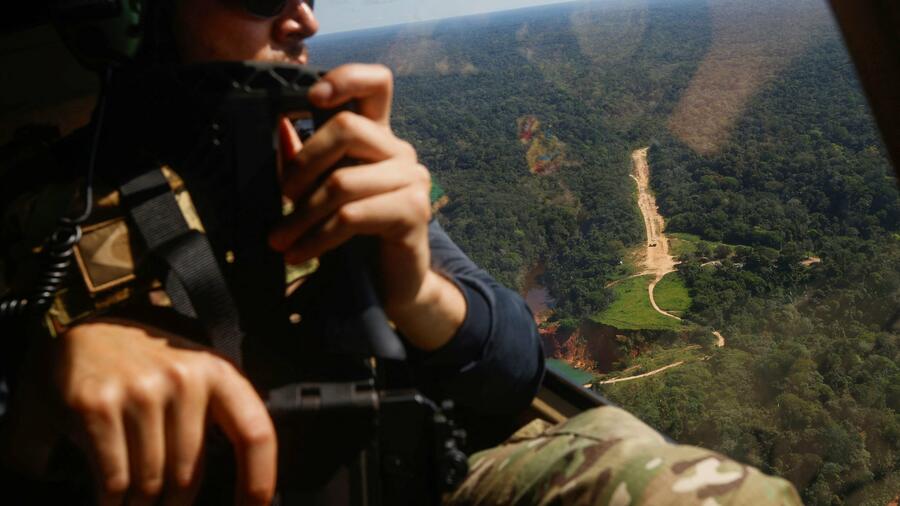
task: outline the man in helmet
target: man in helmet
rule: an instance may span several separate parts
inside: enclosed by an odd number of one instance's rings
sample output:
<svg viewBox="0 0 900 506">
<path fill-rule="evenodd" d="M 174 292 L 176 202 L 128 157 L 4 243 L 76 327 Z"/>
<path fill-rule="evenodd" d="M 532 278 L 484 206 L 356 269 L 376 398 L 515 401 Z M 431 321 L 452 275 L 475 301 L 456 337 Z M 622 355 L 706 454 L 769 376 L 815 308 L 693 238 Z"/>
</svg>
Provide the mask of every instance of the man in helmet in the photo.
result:
<svg viewBox="0 0 900 506">
<path fill-rule="evenodd" d="M 415 148 L 392 133 L 390 122 L 393 83 L 390 71 L 378 65 L 348 65 L 330 71 L 309 93 L 311 103 L 326 110 L 353 101 L 357 112 L 339 113 L 303 144 L 287 119 L 280 125 L 282 190 L 296 210 L 269 233 L 269 244 L 291 264 L 304 264 L 358 235 L 377 236 L 380 262 L 377 266 L 384 309 L 412 351 L 411 362 L 420 382 L 455 400 L 460 409 L 490 415 L 510 415 L 528 406 L 544 371 L 540 343 L 529 312 L 519 296 L 497 284 L 459 251 L 432 219 L 428 170 L 418 163 Z M 100 504 L 189 503 L 196 493 L 201 476 L 207 418 L 223 431 L 234 447 L 238 473 L 236 492 L 240 503 L 269 504 L 275 491 L 277 442 L 273 424 L 254 385 L 230 363 L 207 350 L 181 346 L 178 332 L 155 321 L 104 318 L 67 328 L 49 349 L 34 350 L 30 359 L 42 383 L 25 371 L 18 378 L 20 406 L 7 427 L 19 443 L 3 450 L 7 459 L 20 465 L 41 462 L 36 441 L 52 442 L 54 432 L 61 432 L 78 442 L 90 458 Z M 300 0 L 162 0 L 139 3 L 146 34 L 131 65 L 147 63 L 193 63 L 221 60 L 255 60 L 305 65 L 308 57 L 304 41 L 319 29 L 311 4 Z M 12 241 L 27 242 L 21 233 L 29 219 L 20 215 L 34 206 L 16 205 L 17 212 L 5 220 Z M 98 55 L 123 60 L 122 50 L 101 45 L 81 58 L 89 63 Z M 249 362 L 286 360 L 264 350 Z M 354 158 L 356 165 L 330 171 L 344 157 Z M 41 197 L 26 193 L 18 196 L 18 203 L 39 201 Z M 55 402 L 42 406 L 32 401 L 53 393 Z M 83 36 L 63 28 L 66 38 Z M 35 425 L 34 420 L 66 421 Z M 27 236 L 41 235 L 32 227 Z"/>
</svg>

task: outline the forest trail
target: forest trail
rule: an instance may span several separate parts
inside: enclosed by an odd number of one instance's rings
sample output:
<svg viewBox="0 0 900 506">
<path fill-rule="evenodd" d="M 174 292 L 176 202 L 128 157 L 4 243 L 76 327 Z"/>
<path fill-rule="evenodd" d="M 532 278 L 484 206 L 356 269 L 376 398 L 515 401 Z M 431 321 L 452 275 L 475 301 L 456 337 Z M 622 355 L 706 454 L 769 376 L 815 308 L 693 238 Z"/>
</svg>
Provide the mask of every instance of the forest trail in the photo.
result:
<svg viewBox="0 0 900 506">
<path fill-rule="evenodd" d="M 624 278 L 618 279 L 610 282 L 605 285 L 605 288 L 611 288 L 628 280 L 633 278 L 642 276 L 647 273 L 642 272 L 635 274 L 631 275 Z"/>
<path fill-rule="evenodd" d="M 667 317 L 681 321 L 681 318 L 662 310 L 657 304 L 654 297 L 654 289 L 665 275 L 675 271 L 676 262 L 669 252 L 669 242 L 664 232 L 665 224 L 664 219 L 659 213 L 655 198 L 650 189 L 650 170 L 648 160 L 649 147 L 636 150 L 632 153 L 633 171 L 631 177 L 636 181 L 638 189 L 638 203 L 645 226 L 647 240 L 643 274 L 654 274 L 654 280 L 648 285 L 649 299 L 651 304 L 655 311 Z"/>
<path fill-rule="evenodd" d="M 619 378 L 608 380 L 598 382 L 597 384 L 603 385 L 612 384 L 628 381 L 649 377 L 663 372 L 669 369 L 681 366 L 686 362 L 683 361 L 679 361 L 649 372 L 629 377 L 623 378 Z"/>
</svg>

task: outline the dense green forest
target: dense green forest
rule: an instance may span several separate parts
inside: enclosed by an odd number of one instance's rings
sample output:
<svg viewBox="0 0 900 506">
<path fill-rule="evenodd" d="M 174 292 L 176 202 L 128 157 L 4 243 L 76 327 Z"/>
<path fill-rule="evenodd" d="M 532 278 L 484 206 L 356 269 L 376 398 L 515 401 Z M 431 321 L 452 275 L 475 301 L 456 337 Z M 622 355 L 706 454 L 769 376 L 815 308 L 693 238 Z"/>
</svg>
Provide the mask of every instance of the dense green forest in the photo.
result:
<svg viewBox="0 0 900 506">
<path fill-rule="evenodd" d="M 579 33 L 572 31 L 570 13 L 586 14 L 585 30 L 594 31 L 593 22 L 614 15 L 628 22 L 630 11 L 598 12 L 588 3 L 565 7 L 544 7 L 467 20 L 413 26 L 407 29 L 382 29 L 345 35 L 313 45 L 314 64 L 329 66 L 348 61 L 387 62 L 397 74 L 395 124 L 398 134 L 411 141 L 451 199 L 440 218 L 450 234 L 473 259 L 506 285 L 520 288 L 529 269 L 541 262 L 545 267 L 543 280 L 558 302 L 558 315 L 563 318 L 584 318 L 596 313 L 611 303 L 611 293 L 603 288 L 607 280 L 617 275 L 627 246 L 640 242 L 643 232 L 628 177 L 630 149 L 646 115 L 664 117 L 691 75 L 710 35 L 703 6 L 661 7 L 650 12 L 645 20 L 647 37 L 635 42 L 634 54 L 594 61 L 606 55 L 580 51 L 582 41 L 595 49 L 623 42 L 608 34 L 602 41 L 592 32 L 579 39 Z M 519 119 L 529 116 L 539 119 L 543 136 L 558 139 L 563 159 L 557 172 L 537 177 L 530 172 L 519 130 Z M 667 60 L 666 69 L 653 68 L 652 61 Z M 672 39 L 688 35 L 673 47 Z"/>
<path fill-rule="evenodd" d="M 630 175 L 630 151 L 649 145 L 652 182 L 668 231 L 699 235 L 700 247 L 680 252 L 679 275 L 691 295 L 682 330 L 653 334 L 626 331 L 620 368 L 637 364 L 635 356 L 671 353 L 699 343 L 704 358 L 647 379 L 599 387 L 600 391 L 678 441 L 710 447 L 794 481 L 807 504 L 886 504 L 900 492 L 900 203 L 895 180 L 841 40 L 823 3 L 805 0 L 789 4 L 689 1 L 673 2 L 581 2 L 443 22 L 330 36 L 313 43 L 314 63 L 328 67 L 346 61 L 378 61 L 392 66 L 397 76 L 395 130 L 414 144 L 451 201 L 438 215 L 452 237 L 481 265 L 501 281 L 520 290 L 534 267 L 544 267 L 540 280 L 556 301 L 553 318 L 570 324 L 595 315 L 614 301 L 608 282 L 634 273 L 626 258 L 645 238 Z M 703 138 L 705 108 L 720 113 L 713 135 Z M 714 329 L 727 336 L 727 345 L 718 349 L 709 336 Z M 744 89 L 743 99 L 716 96 Z"/>
<path fill-rule="evenodd" d="M 675 437 L 714 447 L 785 476 L 806 489 L 803 497 L 811 504 L 839 504 L 842 497 L 865 498 L 864 485 L 876 479 L 888 483 L 881 495 L 870 498 L 871 504 L 886 504 L 900 489 L 897 470 L 900 457 L 900 344 L 896 324 L 900 302 L 900 205 L 893 176 L 858 85 L 849 74 L 850 63 L 835 33 L 811 48 L 756 96 L 720 153 L 702 157 L 670 135 L 663 135 L 651 149 L 651 164 L 661 212 L 669 218 L 668 230 L 696 233 L 706 239 L 739 245 L 720 268 L 702 268 L 703 255 L 687 256 L 679 268 L 693 295 L 692 320 L 724 330 L 730 345 L 707 362 L 648 384 L 628 386 L 615 394 Z M 690 386 L 713 378 L 720 385 L 718 393 Z M 821 263 L 803 265 L 806 258 L 821 259 Z M 681 414 L 669 420 L 667 409 Z"/>
</svg>

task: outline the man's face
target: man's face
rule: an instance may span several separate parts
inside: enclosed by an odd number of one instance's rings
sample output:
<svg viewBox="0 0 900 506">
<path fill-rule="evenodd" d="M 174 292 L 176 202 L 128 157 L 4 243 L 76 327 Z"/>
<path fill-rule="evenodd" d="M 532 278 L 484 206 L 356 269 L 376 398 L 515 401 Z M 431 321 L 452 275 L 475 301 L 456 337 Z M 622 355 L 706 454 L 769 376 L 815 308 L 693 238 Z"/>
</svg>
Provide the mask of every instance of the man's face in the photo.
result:
<svg viewBox="0 0 900 506">
<path fill-rule="evenodd" d="M 259 18 L 243 10 L 239 0 L 177 0 L 177 5 L 174 26 L 179 51 L 184 63 L 192 63 L 219 60 L 254 60 L 306 64 L 308 57 L 304 40 L 318 32 L 318 23 L 310 7 L 301 0 L 288 0 L 283 10 L 272 18 Z"/>
</svg>

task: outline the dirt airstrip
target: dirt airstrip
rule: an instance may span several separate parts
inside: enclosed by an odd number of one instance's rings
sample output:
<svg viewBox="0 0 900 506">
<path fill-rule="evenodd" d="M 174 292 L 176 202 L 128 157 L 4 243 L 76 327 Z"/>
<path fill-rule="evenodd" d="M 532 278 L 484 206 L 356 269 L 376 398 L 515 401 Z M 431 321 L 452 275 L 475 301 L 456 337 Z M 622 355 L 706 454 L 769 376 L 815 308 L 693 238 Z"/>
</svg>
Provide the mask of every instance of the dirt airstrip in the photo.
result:
<svg viewBox="0 0 900 506">
<path fill-rule="evenodd" d="M 665 311 L 659 307 L 655 300 L 654 291 L 658 283 L 668 274 L 676 271 L 677 262 L 670 253 L 668 237 L 664 234 L 665 222 L 658 209 L 655 198 L 650 189 L 650 170 L 648 160 L 649 148 L 642 148 L 632 152 L 632 178 L 636 181 L 638 192 L 638 205 L 643 218 L 647 239 L 643 261 L 643 271 L 630 277 L 653 275 L 655 279 L 648 285 L 648 293 L 650 302 L 655 311 L 667 317 L 681 321 L 681 318 Z M 604 385 L 650 377 L 685 364 L 685 361 L 679 361 L 649 372 L 628 377 L 600 381 L 599 384 Z M 720 332 L 716 331 L 712 333 L 716 339 L 716 347 L 725 347 L 726 340 Z M 606 285 L 610 287 L 622 280 Z"/>
<path fill-rule="evenodd" d="M 650 304 L 657 312 L 667 317 L 680 320 L 682 319 L 661 309 L 657 304 L 654 297 L 654 289 L 664 276 L 675 271 L 677 263 L 669 252 L 669 241 L 664 232 L 665 224 L 664 219 L 659 213 L 655 198 L 650 189 L 650 172 L 648 158 L 649 147 L 636 150 L 632 154 L 632 178 L 636 181 L 638 189 L 638 203 L 644 222 L 647 240 L 644 262 L 644 270 L 641 275 L 651 274 L 655 276 L 648 288 Z"/>
</svg>

